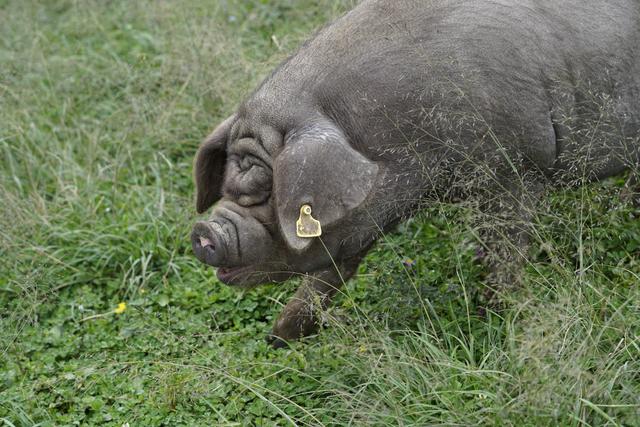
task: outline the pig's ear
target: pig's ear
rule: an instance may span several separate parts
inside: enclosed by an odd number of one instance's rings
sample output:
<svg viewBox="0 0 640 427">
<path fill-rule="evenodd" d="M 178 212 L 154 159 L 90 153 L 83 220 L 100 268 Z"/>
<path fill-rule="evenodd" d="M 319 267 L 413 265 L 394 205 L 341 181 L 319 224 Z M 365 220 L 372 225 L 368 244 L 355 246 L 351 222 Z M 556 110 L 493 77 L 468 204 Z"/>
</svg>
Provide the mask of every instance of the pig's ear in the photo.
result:
<svg viewBox="0 0 640 427">
<path fill-rule="evenodd" d="M 228 118 L 215 129 L 203 142 L 199 148 L 194 161 L 194 178 L 197 192 L 196 199 L 196 209 L 198 213 L 203 213 L 220 198 L 226 160 L 226 147 L 230 132 L 235 119 L 235 115 Z"/>
<path fill-rule="evenodd" d="M 305 250 L 312 242 L 313 238 L 299 237 L 296 224 L 303 204 L 311 206 L 311 216 L 320 222 L 323 231 L 330 231 L 332 225 L 343 218 L 364 201 L 372 189 L 378 172 L 377 165 L 352 148 L 341 131 L 332 125 L 323 125 L 310 128 L 288 137 L 284 148 L 274 161 L 274 192 L 277 214 L 281 230 L 289 247 L 298 252 Z"/>
</svg>

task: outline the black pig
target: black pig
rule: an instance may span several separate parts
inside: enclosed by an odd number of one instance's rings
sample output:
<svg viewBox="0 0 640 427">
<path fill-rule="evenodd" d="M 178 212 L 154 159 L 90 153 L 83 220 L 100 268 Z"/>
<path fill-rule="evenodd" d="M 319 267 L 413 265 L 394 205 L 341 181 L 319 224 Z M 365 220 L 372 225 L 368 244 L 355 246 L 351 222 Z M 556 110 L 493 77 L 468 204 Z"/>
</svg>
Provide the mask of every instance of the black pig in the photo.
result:
<svg viewBox="0 0 640 427">
<path fill-rule="evenodd" d="M 367 0 L 317 34 L 272 73 L 202 144 L 194 161 L 198 213 L 216 204 L 209 220 L 195 224 L 192 236 L 193 251 L 203 263 L 216 267 L 219 280 L 235 287 L 285 281 L 295 274 L 303 274 L 303 283 L 281 314 L 272 331 L 275 345 L 313 333 L 318 326 L 318 311 L 326 308 L 335 292 L 350 277 L 379 235 L 429 201 L 479 198 L 481 207 L 505 219 L 486 236 L 507 235 L 506 242 L 494 244 L 496 281 L 511 281 L 509 274 L 500 274 L 512 257 L 506 246 L 526 244 L 526 220 L 542 189 L 549 185 L 583 183 L 639 167 L 640 111 L 640 2 L 636 0 L 440 0 Z"/>
</svg>

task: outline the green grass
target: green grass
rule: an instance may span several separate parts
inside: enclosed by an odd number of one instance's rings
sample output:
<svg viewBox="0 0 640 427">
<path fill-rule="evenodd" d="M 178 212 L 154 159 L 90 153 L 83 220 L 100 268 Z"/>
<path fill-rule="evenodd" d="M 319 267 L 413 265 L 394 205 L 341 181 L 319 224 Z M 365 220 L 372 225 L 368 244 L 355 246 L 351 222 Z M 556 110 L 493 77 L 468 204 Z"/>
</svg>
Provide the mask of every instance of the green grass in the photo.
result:
<svg viewBox="0 0 640 427">
<path fill-rule="evenodd" d="M 640 223 L 637 210 L 618 199 L 621 178 L 579 189 L 555 192 L 539 213 L 537 232 L 521 288 L 505 292 L 503 311 L 477 316 L 486 271 L 475 258 L 476 245 L 464 207 L 435 206 L 379 243 L 330 311 L 327 330 L 286 350 L 274 351 L 262 340 L 296 284 L 266 286 L 244 294 L 225 287 L 192 256 L 188 237 L 194 217 L 191 161 L 199 141 L 282 59 L 316 28 L 355 4 L 352 0 L 206 1 L 0 1 L 0 387 L 0 426 L 106 425 L 434 425 L 640 425 Z M 112 313 L 120 302 L 128 303 L 124 314 Z M 407 257 L 416 261 L 411 268 L 402 263 Z"/>
</svg>

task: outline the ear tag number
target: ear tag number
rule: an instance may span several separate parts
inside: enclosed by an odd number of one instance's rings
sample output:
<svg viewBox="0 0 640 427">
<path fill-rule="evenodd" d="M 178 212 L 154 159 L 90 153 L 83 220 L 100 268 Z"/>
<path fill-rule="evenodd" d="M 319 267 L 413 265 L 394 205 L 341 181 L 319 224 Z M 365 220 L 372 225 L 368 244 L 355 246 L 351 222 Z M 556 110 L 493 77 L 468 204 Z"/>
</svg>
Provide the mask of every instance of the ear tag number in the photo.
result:
<svg viewBox="0 0 640 427">
<path fill-rule="evenodd" d="M 310 238 L 322 236 L 321 223 L 315 219 L 311 215 L 312 211 L 311 206 L 307 205 L 303 205 L 300 209 L 300 214 L 299 218 L 296 223 L 297 236 L 303 238 Z"/>
</svg>

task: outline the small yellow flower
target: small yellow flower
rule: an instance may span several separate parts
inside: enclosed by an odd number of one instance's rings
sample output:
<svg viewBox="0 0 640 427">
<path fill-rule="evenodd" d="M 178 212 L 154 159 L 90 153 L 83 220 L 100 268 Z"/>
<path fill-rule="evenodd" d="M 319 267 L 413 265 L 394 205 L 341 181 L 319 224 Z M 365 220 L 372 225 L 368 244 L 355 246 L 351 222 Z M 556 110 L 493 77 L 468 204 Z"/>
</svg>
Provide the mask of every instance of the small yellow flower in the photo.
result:
<svg viewBox="0 0 640 427">
<path fill-rule="evenodd" d="M 115 314 L 122 314 L 126 309 L 126 303 L 124 302 L 120 302 L 118 305 L 118 306 L 114 311 Z"/>
<path fill-rule="evenodd" d="M 416 261 L 410 258 L 407 258 L 403 260 L 402 263 L 406 268 L 412 268 L 416 266 Z"/>
</svg>

